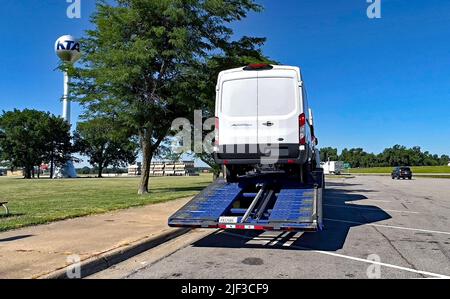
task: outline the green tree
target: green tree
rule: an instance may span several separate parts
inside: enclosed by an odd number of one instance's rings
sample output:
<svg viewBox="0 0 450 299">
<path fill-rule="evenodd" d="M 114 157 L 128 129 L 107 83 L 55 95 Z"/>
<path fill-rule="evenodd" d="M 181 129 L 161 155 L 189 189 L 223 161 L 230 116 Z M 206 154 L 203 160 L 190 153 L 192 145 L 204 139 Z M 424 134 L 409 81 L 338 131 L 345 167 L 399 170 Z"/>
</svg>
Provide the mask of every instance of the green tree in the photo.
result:
<svg viewBox="0 0 450 299">
<path fill-rule="evenodd" d="M 215 97 L 203 97 L 205 88 L 211 88 L 211 81 L 198 81 L 205 78 L 205 74 L 213 74 L 212 69 L 219 66 L 214 58 L 219 57 L 226 61 L 224 53 L 235 51 L 237 56 L 242 45 L 247 49 L 261 44 L 264 40 L 245 37 L 236 42 L 231 40 L 233 33 L 229 24 L 245 18 L 250 11 L 260 11 L 261 7 L 252 0 L 237 0 L 233 1 L 217 0 L 118 0 L 112 5 L 105 1 L 97 1 L 97 11 L 92 18 L 95 28 L 88 31 L 83 43 L 85 54 L 81 62 L 81 68 L 71 71 L 77 79 L 74 84 L 76 98 L 88 108 L 91 115 L 102 113 L 117 117 L 138 136 L 143 157 L 143 169 L 138 194 L 144 194 L 149 192 L 149 172 L 151 160 L 160 145 L 168 134 L 173 120 L 180 117 L 188 117 L 193 114 L 193 110 L 208 107 Z"/>
<path fill-rule="evenodd" d="M 86 166 L 80 169 L 77 169 L 77 171 L 80 175 L 81 174 L 85 175 L 90 174 L 91 170 L 89 167 Z"/>
<path fill-rule="evenodd" d="M 325 162 L 329 160 L 331 161 L 335 161 L 339 160 L 338 150 L 339 149 L 330 147 L 320 148 L 320 158 L 322 162 Z"/>
<path fill-rule="evenodd" d="M 363 166 L 363 161 L 364 157 L 368 154 L 361 148 L 358 148 L 354 149 L 344 149 L 341 154 L 340 156 L 340 160 L 344 161 L 351 164 L 353 168 L 358 168 Z"/>
<path fill-rule="evenodd" d="M 450 159 L 449 155 L 441 155 L 441 156 L 439 160 L 440 165 L 445 166 L 449 164 L 450 163 Z"/>
<path fill-rule="evenodd" d="M 0 149 L 1 155 L 0 160 L 8 160 L 11 167 L 24 169 L 24 176 L 28 179 L 32 178 L 34 167 L 39 166 L 43 163 L 53 161 L 61 165 L 71 158 L 72 149 L 70 133 L 70 126 L 63 119 L 44 112 L 26 109 L 22 111 L 16 109 L 15 111 L 5 112 L 0 116 Z"/>
<path fill-rule="evenodd" d="M 78 124 L 77 129 L 74 135 L 74 146 L 78 152 L 85 156 L 89 157 L 89 162 L 92 166 L 96 166 L 98 177 L 101 178 L 104 170 L 109 166 L 118 167 L 123 167 L 130 163 L 134 163 L 137 155 L 137 144 L 126 130 L 122 128 L 119 124 L 108 118 L 96 118 Z"/>
</svg>

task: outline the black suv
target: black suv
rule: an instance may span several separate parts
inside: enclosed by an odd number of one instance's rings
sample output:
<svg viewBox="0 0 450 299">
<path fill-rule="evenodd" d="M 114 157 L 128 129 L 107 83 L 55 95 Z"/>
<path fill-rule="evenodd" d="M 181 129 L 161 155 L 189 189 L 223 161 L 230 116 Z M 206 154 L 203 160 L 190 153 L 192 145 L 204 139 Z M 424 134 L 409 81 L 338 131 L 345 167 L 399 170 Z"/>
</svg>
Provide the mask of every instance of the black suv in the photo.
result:
<svg viewBox="0 0 450 299">
<path fill-rule="evenodd" d="M 412 172 L 410 168 L 408 167 L 396 167 L 392 172 L 391 176 L 393 180 L 394 179 L 407 179 L 411 180 L 412 178 Z"/>
</svg>

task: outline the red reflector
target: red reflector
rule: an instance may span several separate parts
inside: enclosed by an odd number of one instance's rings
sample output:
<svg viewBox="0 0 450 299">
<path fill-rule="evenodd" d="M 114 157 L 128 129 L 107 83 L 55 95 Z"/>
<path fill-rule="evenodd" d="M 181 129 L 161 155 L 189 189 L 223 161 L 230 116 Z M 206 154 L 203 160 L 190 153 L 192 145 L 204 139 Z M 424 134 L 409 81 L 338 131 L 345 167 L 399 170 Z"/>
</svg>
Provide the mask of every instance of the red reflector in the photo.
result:
<svg viewBox="0 0 450 299">
<path fill-rule="evenodd" d="M 297 162 L 294 160 L 288 160 L 288 164 L 294 164 Z"/>
</svg>

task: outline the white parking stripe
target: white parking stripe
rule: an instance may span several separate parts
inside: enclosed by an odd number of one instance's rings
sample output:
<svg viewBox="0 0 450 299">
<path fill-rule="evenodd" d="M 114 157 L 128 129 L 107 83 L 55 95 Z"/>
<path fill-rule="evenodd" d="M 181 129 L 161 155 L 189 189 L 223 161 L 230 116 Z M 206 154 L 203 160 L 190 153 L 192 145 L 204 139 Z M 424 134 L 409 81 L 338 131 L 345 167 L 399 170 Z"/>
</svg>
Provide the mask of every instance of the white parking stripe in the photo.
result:
<svg viewBox="0 0 450 299">
<path fill-rule="evenodd" d="M 346 223 L 353 224 L 362 225 L 366 225 L 380 227 L 391 228 L 403 230 L 417 231 L 421 232 L 432 233 L 450 235 L 450 232 L 438 231 L 429 230 L 423 229 L 412 228 L 395 226 L 379 224 L 367 223 L 363 223 L 359 222 L 336 219 L 324 218 L 324 220 L 328 220 L 329 221 Z"/>
<path fill-rule="evenodd" d="M 358 258 L 350 256 L 343 255 L 330 252 L 322 251 L 318 251 L 314 250 L 314 252 L 320 253 L 332 256 L 337 257 L 363 262 L 370 264 L 374 264 L 382 266 L 396 269 L 410 272 L 429 276 L 437 278 L 448 279 L 450 279 L 450 276 L 434 273 L 425 271 L 417 270 L 405 267 L 384 263 L 366 259 Z M 296 246 L 292 246 L 292 248 L 302 249 L 303 250 L 308 249 Z"/>
<path fill-rule="evenodd" d="M 291 247 L 295 241 L 296 241 L 304 234 L 300 232 L 301 233 L 297 233 L 291 238 L 286 242 L 283 245 L 283 247 Z"/>
<path fill-rule="evenodd" d="M 331 256 L 343 258 L 347 259 L 366 263 L 370 264 L 374 264 L 386 267 L 405 271 L 428 276 L 445 279 L 450 279 L 450 276 L 424 271 L 409 268 L 375 261 L 366 259 L 358 258 L 330 252 L 314 250 L 308 248 L 297 246 L 290 246 L 293 248 L 303 250 L 308 250 L 312 252 L 324 254 Z M 250 237 L 228 232 L 222 232 L 225 234 L 232 236 L 245 239 L 253 239 Z"/>
<path fill-rule="evenodd" d="M 419 212 L 407 211 L 394 210 L 382 209 L 369 208 L 361 207 L 357 206 L 359 205 L 352 204 L 348 204 L 348 206 L 338 205 L 327 204 L 323 204 L 323 206 L 335 207 L 340 208 L 346 208 L 355 209 L 377 211 L 383 212 L 382 211 L 390 212 L 405 213 L 416 214 L 420 214 Z"/>
<path fill-rule="evenodd" d="M 269 246 L 275 246 L 277 244 L 290 233 L 288 232 L 286 232 L 277 237 L 274 241 L 269 244 Z"/>
</svg>

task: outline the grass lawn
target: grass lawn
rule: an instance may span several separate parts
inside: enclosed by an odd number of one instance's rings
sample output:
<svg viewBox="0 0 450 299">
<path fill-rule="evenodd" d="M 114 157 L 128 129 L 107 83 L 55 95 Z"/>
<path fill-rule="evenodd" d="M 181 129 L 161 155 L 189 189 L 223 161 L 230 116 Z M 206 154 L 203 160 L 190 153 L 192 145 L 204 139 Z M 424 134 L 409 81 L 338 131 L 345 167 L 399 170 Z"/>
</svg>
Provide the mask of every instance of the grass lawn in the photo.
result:
<svg viewBox="0 0 450 299">
<path fill-rule="evenodd" d="M 11 214 L 7 218 L 0 209 L 0 231 L 4 231 L 27 226 L 48 223 L 54 221 L 102 213 L 109 211 L 163 202 L 180 198 L 192 196 L 197 194 L 212 182 L 212 175 L 202 175 L 198 177 L 166 177 L 150 179 L 151 193 L 146 196 L 137 196 L 138 178 L 115 178 L 95 179 L 84 178 L 69 180 L 53 180 L 47 179 L 25 180 L 18 178 L 0 177 L 0 201 L 7 201 Z"/>
<path fill-rule="evenodd" d="M 426 166 L 424 167 L 411 167 L 413 174 L 446 174 L 450 174 L 450 167 L 446 166 Z M 393 167 L 378 167 L 376 168 L 368 168 L 350 169 L 350 173 L 365 173 L 382 174 L 391 173 L 393 169 Z"/>
</svg>

